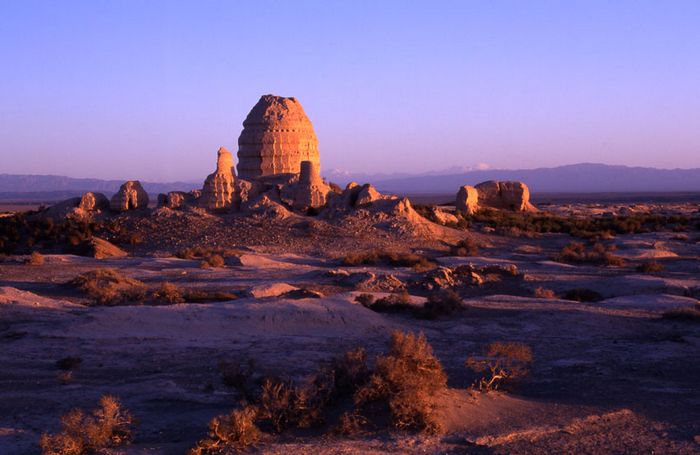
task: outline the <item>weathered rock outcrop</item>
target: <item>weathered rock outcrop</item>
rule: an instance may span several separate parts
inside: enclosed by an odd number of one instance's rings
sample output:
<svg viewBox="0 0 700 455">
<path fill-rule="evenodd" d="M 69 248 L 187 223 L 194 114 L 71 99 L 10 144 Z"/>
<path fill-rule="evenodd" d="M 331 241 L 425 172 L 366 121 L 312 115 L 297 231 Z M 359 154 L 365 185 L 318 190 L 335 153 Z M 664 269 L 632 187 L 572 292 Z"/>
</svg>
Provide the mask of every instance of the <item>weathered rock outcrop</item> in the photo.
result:
<svg viewBox="0 0 700 455">
<path fill-rule="evenodd" d="M 243 123 L 244 128 L 238 140 L 238 174 L 240 178 L 249 179 L 272 174 L 289 173 L 299 174 L 301 161 L 310 161 L 316 165 L 320 165 L 318 142 L 312 125 L 299 102 L 294 97 L 288 98 L 265 94 L 252 109 Z"/>
<path fill-rule="evenodd" d="M 139 181 L 135 181 L 128 181 L 121 186 L 118 192 L 114 194 L 110 202 L 110 209 L 117 212 L 121 212 L 134 209 L 147 207 L 149 202 L 149 196 L 143 188 Z"/>
<path fill-rule="evenodd" d="M 165 194 L 158 194 L 158 207 L 165 207 L 171 209 L 181 209 L 189 204 L 193 204 L 197 198 L 201 197 L 201 193 L 197 192 L 192 192 L 175 191 Z"/>
<path fill-rule="evenodd" d="M 528 186 L 522 182 L 512 181 L 506 181 L 502 182 L 494 181 L 487 181 L 479 184 L 475 187 L 478 193 L 479 206 L 514 211 L 532 211 L 537 209 L 529 202 L 530 195 Z"/>
<path fill-rule="evenodd" d="M 513 181 L 487 181 L 479 184 L 474 187 L 468 186 L 462 186 L 457 193 L 455 207 L 457 213 L 468 215 L 475 213 L 480 209 L 485 208 L 491 208 L 503 210 L 520 211 L 536 211 L 537 209 L 529 202 L 530 194 L 527 185 L 521 182 Z"/>
<path fill-rule="evenodd" d="M 205 208 L 211 210 L 220 210 L 229 208 L 233 205 L 235 192 L 234 183 L 235 178 L 233 167 L 233 158 L 230 152 L 223 147 L 218 149 L 217 160 L 217 167 L 216 171 L 208 176 L 205 180 L 200 201 L 200 205 Z"/>
<path fill-rule="evenodd" d="M 105 210 L 110 207 L 110 203 L 108 198 L 104 194 L 100 193 L 87 192 L 82 195 L 78 204 L 78 208 L 82 210 L 87 211 Z"/>
<path fill-rule="evenodd" d="M 479 201 L 479 197 L 477 189 L 467 185 L 460 187 L 456 197 L 456 212 L 468 215 L 475 213 L 478 209 Z"/>
<path fill-rule="evenodd" d="M 320 171 L 316 163 L 309 161 L 302 161 L 300 171 L 299 182 L 296 184 L 294 198 L 294 208 L 300 210 L 305 210 L 311 208 L 315 209 L 324 206 L 326 203 L 327 196 L 331 189 L 323 180 L 320 175 Z"/>
</svg>

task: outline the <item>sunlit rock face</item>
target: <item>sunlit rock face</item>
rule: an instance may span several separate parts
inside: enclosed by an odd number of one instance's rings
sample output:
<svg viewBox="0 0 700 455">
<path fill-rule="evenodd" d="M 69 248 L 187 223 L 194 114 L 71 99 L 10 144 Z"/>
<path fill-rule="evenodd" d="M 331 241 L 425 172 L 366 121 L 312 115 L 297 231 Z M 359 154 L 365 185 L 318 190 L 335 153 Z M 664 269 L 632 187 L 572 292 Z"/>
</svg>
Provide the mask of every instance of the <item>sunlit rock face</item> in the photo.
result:
<svg viewBox="0 0 700 455">
<path fill-rule="evenodd" d="M 534 211 L 537 209 L 529 202 L 530 196 L 529 189 L 525 183 L 516 181 L 487 181 L 479 184 L 475 187 L 478 193 L 478 202 L 480 207 L 487 207 L 506 210 L 519 211 Z"/>
<path fill-rule="evenodd" d="M 477 189 L 471 186 L 466 185 L 459 188 L 456 198 L 456 211 L 466 215 L 470 215 L 476 213 L 479 207 L 479 195 Z"/>
<path fill-rule="evenodd" d="M 299 181 L 296 185 L 294 199 L 294 207 L 301 210 L 312 208 L 318 208 L 325 205 L 327 196 L 330 191 L 330 187 L 322 179 L 317 165 L 310 161 L 302 161 L 300 171 Z"/>
<path fill-rule="evenodd" d="M 121 212 L 141 208 L 147 208 L 149 201 L 149 196 L 143 188 L 139 181 L 132 180 L 124 183 L 116 194 L 114 194 L 110 202 L 110 210 L 117 212 Z"/>
<path fill-rule="evenodd" d="M 286 98 L 273 95 L 264 95 L 252 109 L 243 123 L 244 128 L 239 138 L 238 163 L 237 167 L 239 178 L 250 179 L 270 175 L 288 173 L 299 174 L 302 161 L 309 161 L 320 168 L 318 141 L 310 121 L 299 102 L 293 97 Z"/>
<path fill-rule="evenodd" d="M 230 152 L 221 146 L 217 153 L 217 167 L 216 171 L 208 176 L 205 181 L 203 186 L 201 200 L 201 205 L 210 210 L 217 210 L 230 208 L 233 202 L 235 189 L 234 187 L 235 179 L 233 167 L 233 158 Z"/>
</svg>

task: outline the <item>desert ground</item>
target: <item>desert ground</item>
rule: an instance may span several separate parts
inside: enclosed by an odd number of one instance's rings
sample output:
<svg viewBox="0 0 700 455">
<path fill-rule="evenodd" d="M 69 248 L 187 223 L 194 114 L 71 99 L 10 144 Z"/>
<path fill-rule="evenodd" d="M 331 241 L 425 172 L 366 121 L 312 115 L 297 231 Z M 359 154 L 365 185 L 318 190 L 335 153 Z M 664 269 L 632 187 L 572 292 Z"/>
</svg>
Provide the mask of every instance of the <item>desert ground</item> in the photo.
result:
<svg viewBox="0 0 700 455">
<path fill-rule="evenodd" d="M 331 431 L 339 411 L 329 408 L 322 422 L 310 428 L 267 433 L 246 452 L 267 453 L 700 453 L 700 325 L 695 317 L 671 317 L 678 308 L 696 311 L 700 294 L 700 231 L 691 223 L 685 230 L 662 227 L 645 232 L 602 236 L 604 245 L 624 262 L 613 265 L 562 260 L 558 255 L 575 237 L 562 233 L 501 232 L 475 220 L 468 229 L 455 229 L 416 219 L 392 225 L 369 217 L 347 217 L 340 223 L 296 214 L 285 219 L 208 215 L 146 209 L 139 213 L 120 215 L 116 220 L 130 232 L 132 242 L 112 238 L 129 256 L 98 258 L 47 251 L 37 265 L 21 254 L 6 255 L 0 264 L 0 403 L 0 452 L 7 455 L 38 453 L 41 434 L 60 431 L 60 417 L 74 408 L 92 410 L 103 395 L 116 395 L 136 419 L 132 441 L 104 453 L 184 454 L 207 434 L 207 422 L 242 405 L 241 391 L 226 382 L 225 365 L 250 365 L 254 377 L 276 377 L 300 383 L 349 349 L 364 347 L 370 360 L 386 350 L 393 330 L 424 334 L 448 376 L 448 387 L 435 392 L 434 401 L 443 430 L 438 435 L 371 425 L 350 436 Z M 198 291 L 206 297 L 182 303 L 147 300 L 99 305 L 70 282 L 78 275 L 110 268 L 154 290 L 167 282 L 181 290 Z M 479 375 L 465 367 L 465 360 L 496 341 L 523 343 L 531 348 L 533 361 L 528 375 L 508 390 L 481 392 L 473 387 Z M 355 300 L 362 293 L 379 298 L 407 290 L 410 304 L 419 309 L 430 295 L 450 287 L 463 300 L 460 309 L 428 319 L 409 310 L 377 311 Z M 352 264 L 347 255 L 377 249 L 411 252 L 433 263 L 423 268 L 384 263 Z M 596 217 L 618 208 L 567 204 L 551 211 Z M 697 223 L 698 204 L 657 204 L 655 212 L 679 213 Z M 205 265 L 197 253 L 180 253 L 196 246 L 221 249 L 225 264 Z M 449 246 L 468 236 L 479 250 L 456 254 Z M 576 289 L 594 290 L 598 297 L 576 299 Z M 467 266 L 471 282 L 456 278 L 460 266 Z M 646 273 L 637 267 L 649 261 L 662 266 Z"/>
</svg>

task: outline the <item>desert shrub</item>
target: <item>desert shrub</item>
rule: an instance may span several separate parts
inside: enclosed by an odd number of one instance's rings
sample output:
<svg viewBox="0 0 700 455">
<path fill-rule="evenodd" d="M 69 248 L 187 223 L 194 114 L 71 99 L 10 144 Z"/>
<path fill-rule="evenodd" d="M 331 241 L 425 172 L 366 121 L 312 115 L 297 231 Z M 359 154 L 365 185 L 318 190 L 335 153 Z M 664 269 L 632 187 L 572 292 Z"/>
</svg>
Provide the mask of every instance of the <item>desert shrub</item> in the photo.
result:
<svg viewBox="0 0 700 455">
<path fill-rule="evenodd" d="M 361 386 L 367 382 L 370 373 L 368 365 L 366 352 L 364 348 L 360 347 L 348 351 L 342 356 L 333 360 L 330 367 L 331 375 L 333 382 L 333 390 L 330 398 L 337 399 L 352 395 Z"/>
<path fill-rule="evenodd" d="M 69 356 L 60 359 L 56 361 L 55 366 L 59 369 L 69 371 L 67 370 L 72 370 L 78 368 L 82 363 L 82 358 L 78 357 L 73 357 Z"/>
<path fill-rule="evenodd" d="M 678 308 L 667 311 L 662 314 L 662 319 L 672 320 L 694 322 L 700 322 L 700 304 L 695 307 L 688 307 Z"/>
<path fill-rule="evenodd" d="M 333 433 L 346 436 L 349 435 L 354 435 L 362 431 L 362 430 L 369 422 L 367 418 L 355 411 L 346 411 L 340 415 L 337 425 L 332 429 Z"/>
<path fill-rule="evenodd" d="M 450 247 L 450 254 L 454 256 L 477 256 L 479 253 L 479 244 L 472 237 L 467 237 L 456 244 Z"/>
<path fill-rule="evenodd" d="M 458 293 L 451 290 L 445 290 L 441 292 L 432 294 L 428 298 L 423 307 L 417 314 L 420 318 L 427 319 L 435 319 L 439 317 L 451 315 L 463 308 L 462 305 L 462 300 Z"/>
<path fill-rule="evenodd" d="M 601 243 L 597 243 L 593 245 L 592 249 L 588 250 L 583 243 L 574 241 L 563 247 L 559 254 L 554 257 L 555 261 L 573 263 L 588 263 L 597 264 L 620 267 L 625 265 L 624 259 L 611 253 L 616 249 L 614 245 L 605 246 Z"/>
<path fill-rule="evenodd" d="M 83 273 L 71 281 L 71 284 L 77 287 L 83 291 L 98 305 L 115 305 L 123 302 L 142 301 L 145 297 L 145 286 L 141 281 L 126 277 L 116 270 L 109 268 L 102 268 Z"/>
<path fill-rule="evenodd" d="M 436 267 L 435 263 L 427 258 L 418 254 L 406 252 L 399 252 L 384 250 L 369 250 L 371 251 L 352 252 L 347 254 L 343 259 L 343 264 L 347 266 L 372 265 L 379 265 L 383 264 L 387 265 L 403 267 L 412 267 L 418 271 L 425 271 Z"/>
<path fill-rule="evenodd" d="M 371 294 L 364 293 L 359 295 L 355 296 L 355 301 L 363 306 L 368 307 L 368 308 L 374 303 L 375 299 L 373 295 Z"/>
<path fill-rule="evenodd" d="M 264 422 L 269 423 L 276 432 L 281 432 L 290 427 L 308 428 L 322 420 L 322 412 L 327 398 L 320 388 L 316 387 L 312 384 L 297 386 L 290 382 L 272 379 L 267 379 L 263 382 L 259 402 L 259 412 L 258 417 Z"/>
<path fill-rule="evenodd" d="M 405 333 L 396 330 L 392 335 L 389 353 L 376 357 L 374 372 L 371 375 L 368 382 L 356 391 L 354 398 L 357 408 L 364 411 L 371 411 L 373 407 L 389 412 L 394 426 L 400 429 L 410 429 L 436 433 L 441 431 L 441 424 L 435 413 L 435 394 L 447 386 L 447 377 L 439 361 L 434 355 L 431 347 L 423 334 Z"/>
<path fill-rule="evenodd" d="M 541 287 L 537 287 L 533 292 L 534 297 L 544 299 L 555 299 L 556 295 L 554 291 L 550 289 L 548 289 Z"/>
<path fill-rule="evenodd" d="M 127 442 L 131 439 L 133 419 L 129 411 L 122 408 L 118 399 L 111 396 L 103 396 L 100 401 L 100 406 L 89 415 L 78 409 L 73 410 L 61 417 L 61 433 L 53 434 L 44 433 L 41 438 L 40 443 L 42 451 L 45 455 L 81 455 L 95 452 Z"/>
<path fill-rule="evenodd" d="M 230 453 L 234 451 L 240 451 L 248 448 L 258 442 L 262 434 L 255 422 L 257 415 L 257 409 L 253 406 L 247 406 L 241 409 L 232 411 L 229 415 L 218 416 L 212 419 L 209 424 L 209 432 L 208 437 L 198 442 L 196 446 L 189 451 L 189 455 L 209 455 Z"/>
<path fill-rule="evenodd" d="M 529 374 L 529 368 L 533 358 L 531 348 L 523 343 L 511 342 L 495 342 L 488 345 L 484 354 L 480 356 L 473 356 L 468 358 L 465 363 L 465 366 L 478 373 L 486 373 L 486 375 L 480 378 L 478 382 L 478 388 L 482 391 L 488 391 L 495 390 L 505 384 L 510 384 L 525 377 Z"/>
<path fill-rule="evenodd" d="M 220 362 L 219 367 L 222 377 L 222 381 L 226 386 L 234 388 L 245 400 L 252 402 L 256 400 L 254 389 L 254 383 L 255 361 L 251 358 L 245 361 L 237 362 Z"/>
<path fill-rule="evenodd" d="M 29 265 L 39 266 L 44 264 L 45 260 L 44 256 L 38 252 L 34 251 L 36 252 L 32 252 L 28 259 L 24 262 Z"/>
<path fill-rule="evenodd" d="M 217 254 L 213 254 L 205 257 L 201 263 L 201 268 L 207 268 L 211 267 L 218 268 L 225 266 L 225 260 L 223 256 Z"/>
<path fill-rule="evenodd" d="M 161 301 L 171 304 L 184 303 L 185 299 L 181 290 L 177 286 L 169 282 L 165 282 L 161 284 L 160 288 L 153 292 L 152 296 L 154 300 Z"/>
<path fill-rule="evenodd" d="M 576 288 L 568 291 L 561 297 L 566 300 L 570 300 L 580 302 L 597 302 L 603 300 L 603 296 L 599 293 L 590 289 L 582 288 Z"/>
<path fill-rule="evenodd" d="M 188 289 L 183 292 L 183 297 L 186 303 L 193 303 L 216 302 L 234 300 L 238 298 L 236 294 L 228 292 L 218 291 L 212 291 L 200 289 Z"/>
<path fill-rule="evenodd" d="M 664 271 L 665 267 L 661 264 L 657 262 L 653 261 L 645 262 L 638 265 L 636 268 L 637 271 L 643 273 L 659 273 Z"/>
<path fill-rule="evenodd" d="M 398 293 L 394 293 L 382 298 L 377 299 L 365 306 L 370 309 L 376 312 L 393 312 L 410 311 L 414 309 L 414 307 L 411 303 L 410 295 L 405 291 Z"/>
<path fill-rule="evenodd" d="M 243 251 L 237 249 L 215 248 L 196 247 L 194 248 L 189 248 L 179 251 L 174 255 L 179 258 L 191 260 L 198 259 L 205 259 L 211 256 L 218 255 L 224 257 L 237 257 L 242 255 Z"/>
</svg>

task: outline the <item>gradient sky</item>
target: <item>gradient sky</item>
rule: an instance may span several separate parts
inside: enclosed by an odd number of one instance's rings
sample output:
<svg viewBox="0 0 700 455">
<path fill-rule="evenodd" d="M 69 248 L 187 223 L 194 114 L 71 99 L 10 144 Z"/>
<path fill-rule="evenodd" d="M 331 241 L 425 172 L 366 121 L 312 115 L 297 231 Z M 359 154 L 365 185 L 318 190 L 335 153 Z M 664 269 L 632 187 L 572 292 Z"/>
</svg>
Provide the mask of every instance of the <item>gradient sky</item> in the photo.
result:
<svg viewBox="0 0 700 455">
<path fill-rule="evenodd" d="M 527 168 L 586 162 L 666 167 L 700 167 L 700 1 L 392 1 L 99 1 L 60 1 L 0 0 L 0 173 L 28 173 L 159 181 L 200 180 L 214 169 L 216 149 L 222 144 L 235 153 L 243 119 L 262 93 L 298 97 L 315 126 L 320 145 L 322 167 L 367 172 L 415 172 L 486 163 L 495 168 Z"/>
</svg>

